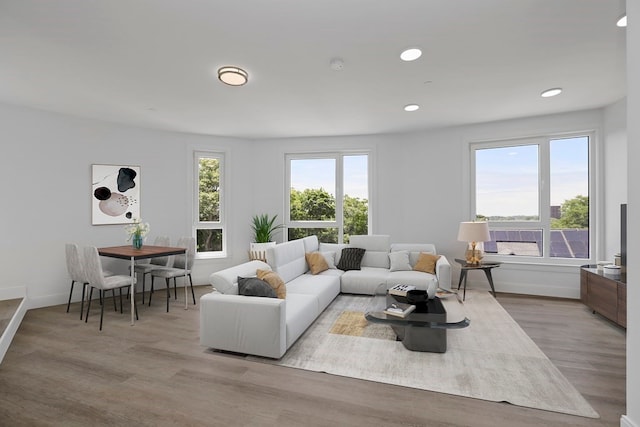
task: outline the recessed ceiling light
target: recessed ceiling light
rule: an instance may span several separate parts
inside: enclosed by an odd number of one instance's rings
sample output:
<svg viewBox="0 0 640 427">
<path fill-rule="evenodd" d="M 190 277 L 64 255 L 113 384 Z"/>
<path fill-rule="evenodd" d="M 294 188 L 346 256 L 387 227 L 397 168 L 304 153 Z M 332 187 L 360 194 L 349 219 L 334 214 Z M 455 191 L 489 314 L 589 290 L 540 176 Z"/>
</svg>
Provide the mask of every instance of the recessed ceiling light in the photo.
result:
<svg viewBox="0 0 640 427">
<path fill-rule="evenodd" d="M 627 27 L 627 16 L 626 14 L 619 18 L 616 24 L 619 27 Z"/>
<path fill-rule="evenodd" d="M 228 85 L 235 86 L 240 86 L 246 84 L 248 80 L 248 73 L 244 70 L 238 67 L 232 66 L 221 67 L 218 71 L 218 76 L 219 80 Z"/>
<path fill-rule="evenodd" d="M 409 104 L 404 107 L 404 110 L 408 112 L 417 111 L 420 107 L 419 105 L 415 104 Z"/>
<path fill-rule="evenodd" d="M 412 61 L 417 59 L 422 55 L 422 51 L 420 49 L 416 48 L 411 48 L 406 50 L 401 53 L 400 58 L 405 61 Z"/>
<path fill-rule="evenodd" d="M 561 93 L 562 92 L 562 88 L 554 88 L 543 91 L 541 94 L 542 97 L 552 97 L 557 95 Z"/>
</svg>

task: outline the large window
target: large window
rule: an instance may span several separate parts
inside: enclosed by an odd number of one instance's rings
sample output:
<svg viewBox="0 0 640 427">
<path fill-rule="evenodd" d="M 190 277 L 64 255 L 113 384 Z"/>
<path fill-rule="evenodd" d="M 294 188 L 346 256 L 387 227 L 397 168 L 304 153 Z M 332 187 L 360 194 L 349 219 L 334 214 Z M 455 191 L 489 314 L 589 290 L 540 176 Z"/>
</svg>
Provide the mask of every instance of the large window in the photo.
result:
<svg viewBox="0 0 640 427">
<path fill-rule="evenodd" d="M 334 243 L 348 242 L 350 234 L 368 234 L 370 217 L 369 212 L 369 155 L 365 153 L 337 154 L 287 155 L 287 174 L 288 184 L 286 225 L 288 241 L 314 234 L 323 242 Z"/>
<path fill-rule="evenodd" d="M 196 152 L 194 156 L 195 185 L 196 203 L 194 222 L 194 229 L 197 253 L 201 256 L 221 256 L 225 254 L 225 235 L 223 185 L 224 156 L 220 153 Z"/>
<path fill-rule="evenodd" d="M 472 211 L 476 219 L 489 221 L 492 240 L 483 244 L 486 254 L 549 260 L 590 259 L 592 237 L 590 199 L 590 149 L 591 135 L 534 138 L 523 140 L 471 144 L 472 186 Z"/>
</svg>

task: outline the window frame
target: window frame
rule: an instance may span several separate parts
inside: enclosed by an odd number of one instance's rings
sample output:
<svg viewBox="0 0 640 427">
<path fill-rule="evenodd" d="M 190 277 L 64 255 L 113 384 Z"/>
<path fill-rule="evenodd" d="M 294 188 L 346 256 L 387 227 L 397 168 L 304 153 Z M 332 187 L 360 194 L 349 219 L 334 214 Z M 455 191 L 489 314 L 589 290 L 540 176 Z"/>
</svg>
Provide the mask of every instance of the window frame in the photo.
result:
<svg viewBox="0 0 640 427">
<path fill-rule="evenodd" d="M 596 131 L 591 130 L 561 133 L 552 133 L 529 137 L 519 138 L 508 138 L 496 140 L 473 141 L 468 143 L 469 185 L 469 204 L 468 215 L 471 220 L 476 219 L 476 150 L 532 145 L 538 145 L 538 197 L 539 221 L 493 221 L 489 223 L 490 230 L 542 230 L 542 256 L 534 256 L 520 255 L 516 256 L 485 253 L 485 261 L 495 261 L 513 264 L 529 264 L 552 265 L 577 266 L 594 263 L 599 252 L 597 244 L 600 227 L 598 221 L 600 216 L 597 210 L 599 205 L 596 200 L 598 183 L 597 178 L 596 160 L 597 146 Z M 551 238 L 551 164 L 550 151 L 551 141 L 580 137 L 588 137 L 588 185 L 589 211 L 589 258 L 566 258 L 550 256 Z"/>
<path fill-rule="evenodd" d="M 193 173 L 193 181 L 192 186 L 193 194 L 192 201 L 193 205 L 192 210 L 192 236 L 197 239 L 197 231 L 203 229 L 221 230 L 222 234 L 222 251 L 216 251 L 198 252 L 196 248 L 196 259 L 224 258 L 228 257 L 227 244 L 226 204 L 225 200 L 226 164 L 225 160 L 226 154 L 222 151 L 198 149 L 193 151 L 192 163 Z M 199 165 L 202 158 L 218 159 L 219 163 L 219 221 L 200 221 L 199 215 L 200 211 L 199 194 Z"/>
<path fill-rule="evenodd" d="M 362 150 L 353 150 L 322 152 L 300 153 L 301 152 L 289 153 L 285 153 L 285 190 L 284 223 L 285 229 L 283 234 L 285 239 L 288 240 L 288 230 L 291 228 L 338 228 L 338 243 L 343 244 L 344 238 L 344 158 L 351 156 L 367 156 L 367 200 L 368 206 L 367 229 L 370 235 L 372 232 L 372 200 L 373 188 L 372 171 L 373 157 L 370 150 L 364 149 Z M 336 204 L 335 213 L 335 221 L 292 221 L 290 216 L 291 212 L 290 198 L 291 192 L 291 160 L 311 160 L 314 159 L 335 159 L 335 200 Z"/>
</svg>

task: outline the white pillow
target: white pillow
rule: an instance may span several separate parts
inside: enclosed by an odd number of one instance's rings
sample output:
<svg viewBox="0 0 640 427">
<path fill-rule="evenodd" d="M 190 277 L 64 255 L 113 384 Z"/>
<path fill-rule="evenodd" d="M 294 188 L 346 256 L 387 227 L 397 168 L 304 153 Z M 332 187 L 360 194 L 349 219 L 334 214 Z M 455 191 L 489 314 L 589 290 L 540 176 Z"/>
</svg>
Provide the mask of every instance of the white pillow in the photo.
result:
<svg viewBox="0 0 640 427">
<path fill-rule="evenodd" d="M 412 268 L 409 259 L 409 251 L 395 251 L 389 253 L 390 265 L 390 272 L 397 271 L 408 271 L 412 270 Z"/>
<path fill-rule="evenodd" d="M 324 257 L 329 269 L 336 269 L 335 260 L 335 252 L 323 252 L 325 251 L 319 253 Z"/>
</svg>

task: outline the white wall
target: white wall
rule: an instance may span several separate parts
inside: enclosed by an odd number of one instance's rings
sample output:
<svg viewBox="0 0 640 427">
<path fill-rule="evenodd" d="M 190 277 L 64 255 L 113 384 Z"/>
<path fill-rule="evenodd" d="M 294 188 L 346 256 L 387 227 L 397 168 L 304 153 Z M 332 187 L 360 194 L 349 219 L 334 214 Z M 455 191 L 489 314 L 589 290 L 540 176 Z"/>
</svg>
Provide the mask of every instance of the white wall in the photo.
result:
<svg viewBox="0 0 640 427">
<path fill-rule="evenodd" d="M 621 420 L 621 425 L 629 427 L 633 426 L 640 427 L 640 366 L 638 362 L 640 358 L 640 269 L 636 267 L 640 265 L 640 227 L 637 221 L 628 222 L 628 241 L 627 314 L 627 415 Z M 640 97 L 640 32 L 640 0 L 627 0 L 627 14 L 630 25 L 627 29 L 627 98 L 628 148 L 628 179 L 628 218 L 638 219 L 640 210 L 640 186 L 636 183 L 637 175 L 633 173 L 640 160 Z"/>
<path fill-rule="evenodd" d="M 604 135 L 606 146 L 602 153 L 602 164 L 606 172 L 603 190 L 604 208 L 601 213 L 604 225 L 604 251 L 600 259 L 612 261 L 615 254 L 620 252 L 620 204 L 627 203 L 627 147 L 626 98 L 604 109 Z"/>
<path fill-rule="evenodd" d="M 0 283 L 0 296 L 14 294 L 16 289 L 26 288 L 32 307 L 66 302 L 69 286 L 65 264 L 64 242 L 73 242 L 102 246 L 126 244 L 122 225 L 91 226 L 91 164 L 132 164 L 141 166 L 141 217 L 152 226 L 150 237 L 160 234 L 171 236 L 173 244 L 181 235 L 191 235 L 191 202 L 188 191 L 190 147 L 212 147 L 226 150 L 229 158 L 229 169 L 233 171 L 228 183 L 230 196 L 234 204 L 234 214 L 230 220 L 230 233 L 239 239 L 231 239 L 230 250 L 234 259 L 200 262 L 194 272 L 198 283 L 206 283 L 207 272 L 216 265 L 225 266 L 246 259 L 246 245 L 237 245 L 237 241 L 249 242 L 248 224 L 250 218 L 252 183 L 246 176 L 252 162 L 247 141 L 146 130 L 4 105 L 0 105 L 0 131 L 2 142 L 2 154 L 0 158 L 0 181 L 3 185 L 0 224 L 0 258 L 2 262 L 3 279 Z M 126 264 L 118 260 L 105 261 L 112 268 L 126 273 Z"/>
</svg>

